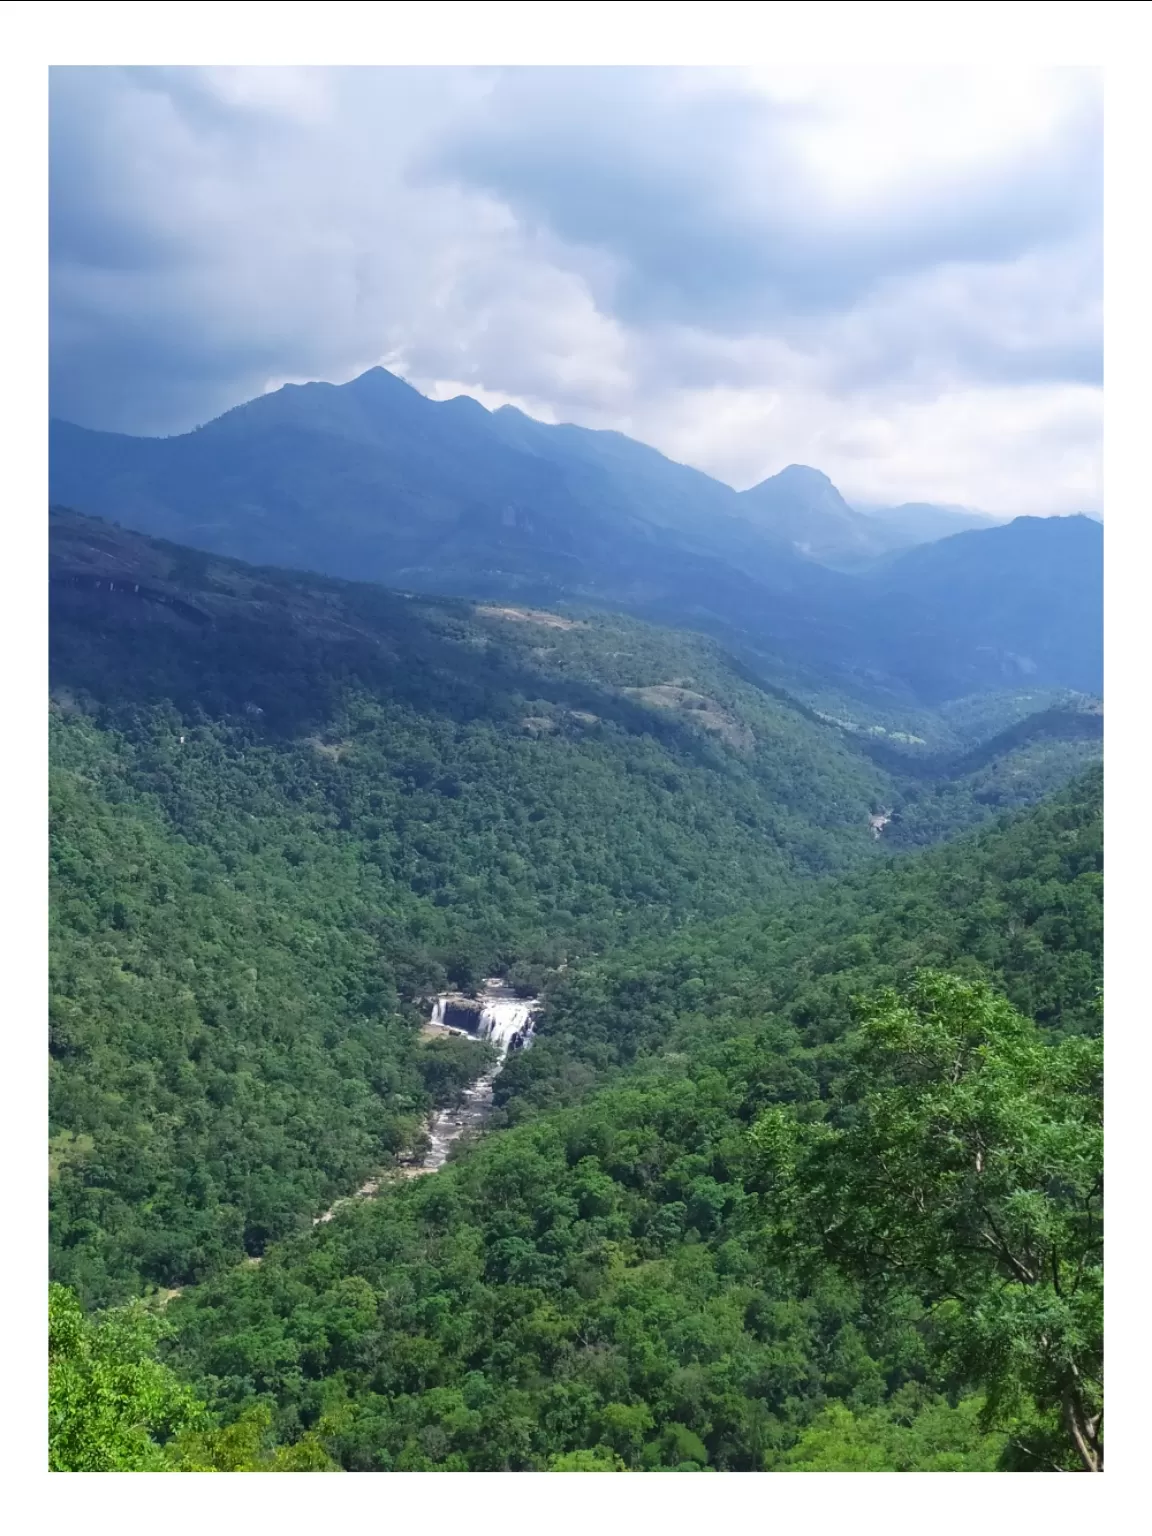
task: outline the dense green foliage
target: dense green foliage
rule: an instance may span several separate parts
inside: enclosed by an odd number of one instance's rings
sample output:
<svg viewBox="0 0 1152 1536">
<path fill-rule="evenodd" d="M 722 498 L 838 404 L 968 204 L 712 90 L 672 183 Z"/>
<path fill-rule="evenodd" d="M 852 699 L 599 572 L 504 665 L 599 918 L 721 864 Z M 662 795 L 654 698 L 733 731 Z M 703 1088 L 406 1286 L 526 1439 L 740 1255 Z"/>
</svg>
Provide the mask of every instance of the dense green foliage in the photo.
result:
<svg viewBox="0 0 1152 1536">
<path fill-rule="evenodd" d="M 802 1432 L 793 1447 L 765 1463 L 769 1471 L 865 1472 L 869 1471 L 980 1472 L 997 1471 L 1006 1448 L 1003 1436 L 988 1432 L 981 1422 L 983 1404 L 978 1397 L 961 1398 L 955 1405 L 944 1399 L 920 1403 L 916 1392 L 896 1395 L 884 1406 L 855 1412 L 839 1401 L 828 1404 Z"/>
<path fill-rule="evenodd" d="M 285 1448 L 269 1444 L 270 1415 L 265 1409 L 255 1408 L 223 1428 L 214 1422 L 206 1408 L 156 1357 L 156 1345 L 168 1330 L 161 1315 L 138 1304 L 86 1318 L 73 1292 L 53 1283 L 49 1291 L 49 1469 L 53 1471 L 301 1471 L 336 1470 L 321 1446 L 308 1436 Z"/>
<path fill-rule="evenodd" d="M 167 1465 L 161 1443 L 206 1420 L 203 1405 L 153 1356 L 161 1328 L 160 1319 L 138 1307 L 94 1321 L 85 1317 L 73 1293 L 55 1284 L 49 1292 L 49 1468 L 55 1471 L 111 1471 L 164 1470 Z"/>
<path fill-rule="evenodd" d="M 873 1122 L 844 1120 L 859 1179 L 873 1178 L 894 1125 L 883 1094 L 908 1088 L 899 1068 L 875 1061 L 878 1018 L 907 1031 L 936 995 L 944 1024 L 971 1037 L 970 1091 L 996 1122 L 993 1198 L 1029 1242 L 1076 1227 L 1059 1181 L 1090 1176 L 1096 1042 L 1091 1035 L 1099 977 L 1099 782 L 1088 781 L 1053 805 L 966 843 L 901 862 L 788 915 L 789 940 L 774 936 L 771 916 L 725 951 L 720 927 L 678 936 L 679 970 L 604 963 L 556 1001 L 540 1045 L 507 1069 L 524 1123 L 488 1139 L 436 1176 L 344 1213 L 322 1232 L 272 1248 L 261 1266 L 216 1279 L 175 1304 L 171 1361 L 224 1416 L 267 1404 L 285 1441 L 310 1432 L 348 1469 L 546 1469 L 574 1456 L 611 1468 L 810 1469 L 833 1466 L 931 1470 L 1066 1465 L 1070 1447 L 1034 1331 L 1041 1306 L 1035 1294 L 970 1309 L 974 1333 L 964 1340 L 938 1304 L 946 1281 L 966 1300 L 1001 1297 L 994 1254 L 957 1270 L 948 1164 L 919 1159 L 936 1203 L 935 1252 L 922 1242 L 916 1267 L 862 1267 L 849 1251 L 823 1252 L 794 1215 L 822 1188 L 819 1169 L 796 1171 L 792 1203 L 781 1203 L 779 1165 L 767 1166 L 772 1120 L 833 1137 L 852 1104 L 871 1106 Z M 949 937 L 934 930 L 946 913 L 981 969 L 1019 997 L 1032 989 L 1056 1046 L 976 981 L 907 982 L 903 1003 L 881 995 L 862 1031 L 848 1000 L 869 977 L 938 963 Z M 573 1107 L 533 1112 L 533 1092 L 558 1084 L 559 1038 L 574 1040 L 578 1018 L 603 1021 Z M 1054 1351 L 1086 1367 L 1098 1294 L 1090 1277 Z M 842 930 L 903 931 L 901 956 L 869 965 Z M 1094 1234 L 1061 1250 L 1059 1261 L 1092 1276 Z M 935 1126 L 930 1071 L 908 1102 L 924 1127 Z M 1014 903 L 1021 914 L 1016 936 L 1002 933 Z M 877 1141 L 865 1159 L 851 1135 Z M 915 1126 L 901 1144 L 916 1158 Z M 588 1093 L 597 1070 L 611 1080 Z"/>
<path fill-rule="evenodd" d="M 1099 1440 L 1096 1229 L 1069 1218 L 1063 1191 L 1091 1189 L 1101 930 L 1100 774 L 949 846 L 899 853 L 1051 790 L 1098 751 L 1098 716 L 1018 695 L 979 701 L 939 726 L 952 756 L 908 742 L 897 710 L 880 738 L 815 713 L 703 638 L 604 615 L 474 607 L 219 561 L 65 514 L 53 525 L 51 1188 L 53 1299 L 53 1466 L 187 1470 L 438 1469 L 970 1469 L 1087 1464 Z M 1045 1278 L 984 1307 L 1002 1253 L 957 1268 L 951 1247 L 962 1219 L 949 1204 L 897 1282 L 802 1228 L 772 1160 L 771 1124 L 789 1126 L 799 1204 L 818 1210 L 823 1157 L 842 1134 L 857 1163 L 878 1164 L 885 1103 L 909 1085 L 874 1048 L 878 1018 L 912 1031 L 933 1011 L 922 972 L 948 972 L 947 1028 L 979 1018 L 981 1063 L 960 1085 L 1018 1129 L 995 1198 Z M 427 994 L 497 972 L 546 997 L 537 1041 L 498 1077 L 494 1132 L 430 1180 L 392 1182 L 313 1229 L 317 1214 L 419 1145 L 431 1107 L 452 1102 L 491 1058 L 479 1043 L 421 1036 Z M 947 1180 L 916 1139 L 922 1082 L 909 1100 L 901 1156 Z M 949 1285 L 984 1329 L 964 1336 L 939 1303 Z M 172 1306 L 83 1313 L 161 1287 Z M 884 1191 L 867 1189 L 856 1203 L 882 1217 Z M 897 813 L 878 842 L 868 816 Z M 861 1030 L 858 997 L 876 998 Z"/>
<path fill-rule="evenodd" d="M 479 1070 L 466 1045 L 418 1043 L 416 998 L 500 969 L 539 971 L 570 955 L 787 888 L 799 878 L 873 856 L 866 817 L 885 775 L 828 728 L 728 672 L 714 645 L 622 620 L 555 621 L 412 602 L 372 589 L 217 567 L 80 519 L 57 519 L 53 556 L 72 578 L 87 558 L 104 586 L 57 584 L 52 639 L 52 1056 L 53 1273 L 93 1302 L 196 1280 L 295 1229 L 417 1139 L 431 1103 L 448 1101 Z M 170 579 L 160 591 L 213 616 L 201 624 L 129 588 Z"/>
<path fill-rule="evenodd" d="M 938 968 L 989 981 L 1046 1031 L 1061 1034 L 1097 1031 L 1102 944 L 1102 777 L 1098 768 L 1047 803 L 995 827 L 911 857 L 889 858 L 878 868 L 841 878 L 801 903 L 753 911 L 586 965 L 551 987 L 549 1013 L 533 1051 L 504 1069 L 496 1095 L 512 1119 L 570 1099 L 601 1074 L 660 1049 L 673 1026 L 694 1019 L 703 1029 L 770 1011 L 786 1019 L 811 1047 L 833 1039 L 850 1027 L 852 998 L 888 985 L 906 983 L 921 968 Z"/>
<path fill-rule="evenodd" d="M 72 516 L 54 519 L 52 786 L 53 1273 L 93 1302 L 195 1281 L 291 1232 L 415 1142 L 431 1104 L 449 1101 L 478 1069 L 466 1046 L 418 1044 L 418 997 L 498 970 L 533 985 L 570 958 L 799 889 L 799 880 L 877 858 L 867 814 L 902 797 L 900 781 L 837 728 L 749 677 L 711 642 L 617 618 L 573 618 L 407 600 L 389 592 L 217 563 Z M 959 788 L 930 829 L 939 833 L 987 811 Z"/>
<path fill-rule="evenodd" d="M 1097 702 L 1074 696 L 1039 709 L 963 751 L 915 761 L 873 751 L 882 762 L 887 761 L 904 783 L 904 792 L 896 803 L 896 815 L 885 835 L 890 846 L 923 846 L 953 834 L 964 826 L 979 822 L 987 813 L 1030 803 L 1060 788 L 1101 759 L 1104 713 Z"/>
<path fill-rule="evenodd" d="M 779 1246 L 833 1263 L 889 1291 L 916 1288 L 935 1308 L 935 1326 L 952 1367 L 987 1390 L 986 1416 L 1014 1427 L 1013 1448 L 1048 1458 L 1060 1471 L 1078 1462 L 1086 1471 L 1102 1470 L 1102 1059 L 1100 1038 L 1073 1037 L 1047 1045 L 1033 1024 L 980 985 L 926 972 L 902 999 L 892 990 L 871 1000 L 855 1041 L 850 1074 L 834 1088 L 827 1117 L 817 1123 L 782 1106 L 769 1109 L 751 1131 Z"/>
<path fill-rule="evenodd" d="M 479 1070 L 484 1048 L 461 1040 L 418 1045 L 414 1022 L 398 1013 L 395 983 L 382 962 L 380 933 L 388 922 L 346 851 L 314 837 L 306 867 L 292 865 L 286 838 L 309 828 L 298 819 L 269 813 L 257 834 L 219 803 L 212 840 L 181 838 L 155 797 L 130 791 L 129 748 L 113 758 L 109 737 L 75 720 L 57 742 L 52 798 L 54 864 L 50 1036 L 52 1054 L 53 1272 L 92 1300 L 132 1292 L 141 1276 L 157 1285 L 177 1285 L 255 1251 L 352 1187 L 365 1171 L 412 1142 L 430 1105 L 451 1099 Z"/>
<path fill-rule="evenodd" d="M 697 1071 L 673 1064 L 564 1113 L 499 1136 L 447 1171 L 341 1216 L 317 1238 L 275 1248 L 260 1267 L 204 1286 L 174 1308 L 180 1333 L 173 1360 L 225 1414 L 268 1400 L 285 1438 L 309 1429 L 351 1470 L 532 1469 L 573 1451 L 605 1447 L 635 1468 L 758 1469 L 833 1398 L 863 1411 L 884 1403 L 890 1384 L 910 1386 L 915 1405 L 936 1406 L 948 1384 L 932 1371 L 913 1298 L 889 1315 L 863 1310 L 860 1291 L 830 1271 L 807 1286 L 777 1261 L 741 1172 L 750 1163 L 739 1094 L 741 1069 L 786 1080 L 791 1091 L 815 1092 L 800 1066 L 781 1058 L 780 1041 L 730 1048 L 727 1061 Z"/>
</svg>

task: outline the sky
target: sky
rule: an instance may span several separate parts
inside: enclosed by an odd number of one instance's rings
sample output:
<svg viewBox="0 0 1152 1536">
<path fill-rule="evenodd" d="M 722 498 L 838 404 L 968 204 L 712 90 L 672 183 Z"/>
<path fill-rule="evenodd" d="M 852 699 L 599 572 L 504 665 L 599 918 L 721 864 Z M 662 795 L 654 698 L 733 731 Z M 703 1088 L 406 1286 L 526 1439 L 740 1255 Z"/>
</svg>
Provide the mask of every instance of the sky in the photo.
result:
<svg viewBox="0 0 1152 1536">
<path fill-rule="evenodd" d="M 1098 70 L 1028 70 L 1005 69 L 330 68 L 53 68 L 50 91 L 50 371 L 53 414 L 96 428 L 144 434 L 180 433 L 286 381 L 345 380 L 381 363 L 436 399 L 467 393 L 490 407 L 511 402 L 539 419 L 621 430 L 742 489 L 797 461 L 821 468 L 855 502 L 939 501 L 1010 514 L 1101 510 L 1101 90 Z"/>
</svg>

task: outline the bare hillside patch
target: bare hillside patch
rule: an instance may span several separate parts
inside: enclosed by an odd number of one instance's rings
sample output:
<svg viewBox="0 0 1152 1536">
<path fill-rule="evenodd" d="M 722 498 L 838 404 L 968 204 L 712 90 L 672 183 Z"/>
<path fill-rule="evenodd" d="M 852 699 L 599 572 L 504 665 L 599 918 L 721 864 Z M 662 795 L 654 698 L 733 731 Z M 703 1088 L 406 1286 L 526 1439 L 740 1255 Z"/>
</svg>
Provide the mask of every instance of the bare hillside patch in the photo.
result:
<svg viewBox="0 0 1152 1536">
<path fill-rule="evenodd" d="M 728 744 L 741 752 L 751 751 L 755 745 L 755 737 L 749 728 L 726 711 L 714 699 L 676 684 L 671 683 L 621 690 L 624 694 L 652 707 L 671 710 L 685 719 L 719 736 Z"/>
</svg>

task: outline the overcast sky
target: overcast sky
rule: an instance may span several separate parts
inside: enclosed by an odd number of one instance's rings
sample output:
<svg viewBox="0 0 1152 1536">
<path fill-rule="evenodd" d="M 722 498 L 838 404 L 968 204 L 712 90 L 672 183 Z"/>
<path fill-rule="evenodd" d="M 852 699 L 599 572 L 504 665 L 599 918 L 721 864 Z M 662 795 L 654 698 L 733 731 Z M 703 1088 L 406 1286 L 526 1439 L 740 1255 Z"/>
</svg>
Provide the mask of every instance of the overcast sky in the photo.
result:
<svg viewBox="0 0 1152 1536">
<path fill-rule="evenodd" d="M 620 429 L 743 489 L 795 461 L 823 468 L 852 500 L 956 502 L 1007 514 L 1099 509 L 1101 410 L 1100 89 L 1095 71 L 951 73 L 937 70 L 378 69 L 65 69 L 51 72 L 52 411 L 88 426 L 148 434 L 182 431 L 287 380 L 346 380 L 380 361 L 434 397 L 470 393 L 489 406 L 510 401 L 541 419 Z"/>
</svg>

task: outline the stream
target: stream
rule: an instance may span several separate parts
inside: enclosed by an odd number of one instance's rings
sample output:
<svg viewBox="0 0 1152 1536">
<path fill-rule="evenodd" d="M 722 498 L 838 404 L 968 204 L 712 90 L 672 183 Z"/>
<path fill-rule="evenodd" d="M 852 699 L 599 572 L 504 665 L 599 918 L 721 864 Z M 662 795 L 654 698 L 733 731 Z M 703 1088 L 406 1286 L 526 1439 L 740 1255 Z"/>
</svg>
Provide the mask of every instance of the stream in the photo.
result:
<svg viewBox="0 0 1152 1536">
<path fill-rule="evenodd" d="M 445 1164 L 452 1146 L 465 1132 L 481 1128 L 492 1112 L 494 1082 L 510 1053 L 529 1047 L 539 1006 L 538 998 L 522 998 L 501 978 L 487 978 L 474 999 L 458 993 L 442 994 L 434 1000 L 431 1016 L 423 1031 L 428 1036 L 451 1034 L 492 1041 L 499 1053 L 496 1063 L 464 1091 L 458 1104 L 437 1110 L 427 1125 L 429 1144 L 423 1156 L 395 1170 L 400 1177 L 416 1177 L 435 1172 Z M 328 1221 L 352 1199 L 376 1196 L 385 1176 L 366 1181 L 353 1196 L 343 1197 L 313 1220 L 313 1226 Z"/>
</svg>

